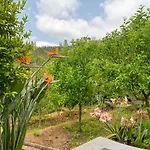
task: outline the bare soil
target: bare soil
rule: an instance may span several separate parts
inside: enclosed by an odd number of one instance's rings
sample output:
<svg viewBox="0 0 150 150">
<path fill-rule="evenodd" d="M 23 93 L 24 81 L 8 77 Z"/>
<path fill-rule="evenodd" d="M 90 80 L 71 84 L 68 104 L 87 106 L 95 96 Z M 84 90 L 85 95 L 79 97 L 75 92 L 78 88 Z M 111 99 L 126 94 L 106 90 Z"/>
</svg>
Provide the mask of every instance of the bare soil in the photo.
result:
<svg viewBox="0 0 150 150">
<path fill-rule="evenodd" d="M 33 128 L 33 124 L 33 122 L 35 127 L 36 127 L 38 123 L 38 119 L 37 121 L 33 120 L 34 121 L 30 123 L 32 127 L 32 128 L 28 127 L 30 128 L 27 133 L 26 135 L 25 142 L 29 142 L 38 144 L 49 147 L 61 149 L 59 150 L 71 150 L 70 142 L 71 138 L 71 136 L 68 131 L 64 128 L 64 123 L 71 123 L 71 124 L 77 120 L 78 119 L 77 112 L 73 112 L 73 114 L 69 117 L 68 118 L 68 114 L 64 113 L 62 114 L 58 114 L 53 116 L 53 115 L 47 119 L 46 120 L 46 124 L 42 121 L 41 123 L 43 128 L 37 130 L 40 132 L 38 136 L 37 136 L 33 133 L 35 132 Z"/>
<path fill-rule="evenodd" d="M 33 132 L 31 132 L 27 133 L 25 141 L 33 143 L 35 143 L 49 147 L 58 148 L 61 150 L 69 150 L 70 146 L 69 145 L 70 136 L 68 132 L 62 127 L 64 126 L 57 126 L 55 127 L 51 127 L 45 128 L 40 130 L 40 134 L 39 136 L 35 136 Z"/>
</svg>

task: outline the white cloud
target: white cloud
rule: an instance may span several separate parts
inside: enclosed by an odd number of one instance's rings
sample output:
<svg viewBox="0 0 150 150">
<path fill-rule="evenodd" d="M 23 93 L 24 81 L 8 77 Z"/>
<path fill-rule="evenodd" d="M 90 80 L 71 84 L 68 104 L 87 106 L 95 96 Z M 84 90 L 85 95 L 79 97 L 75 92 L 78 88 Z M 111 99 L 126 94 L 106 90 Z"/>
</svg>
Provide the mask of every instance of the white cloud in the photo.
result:
<svg viewBox="0 0 150 150">
<path fill-rule="evenodd" d="M 67 39 L 78 38 L 83 36 L 87 36 L 88 35 L 94 37 L 92 36 L 100 37 L 105 34 L 108 30 L 106 30 L 107 24 L 103 21 L 101 17 L 96 17 L 90 22 L 85 21 L 87 20 L 79 19 L 73 19 L 67 20 L 59 19 L 47 16 L 48 15 L 44 15 L 42 16 L 37 16 L 37 28 L 41 31 L 45 33 L 52 34 L 50 35 L 56 36 L 60 38 L 63 37 L 63 39 Z M 109 28 L 110 30 L 110 27 Z"/>
<path fill-rule="evenodd" d="M 52 43 L 50 43 L 46 41 L 36 41 L 36 45 L 37 47 L 48 46 L 58 46 L 58 44 Z"/>
<path fill-rule="evenodd" d="M 141 5 L 145 5 L 146 7 L 150 7 L 150 1 L 148 0 L 106 0 L 106 1 L 100 4 L 101 5 L 103 6 L 104 12 L 106 16 L 106 21 L 110 22 L 114 24 L 120 24 L 122 21 L 124 16 L 125 17 L 129 17 L 133 15 L 137 10 L 140 6 Z"/>
<path fill-rule="evenodd" d="M 51 17 L 63 18 L 67 18 L 73 15 L 79 6 L 79 4 L 78 0 L 39 0 L 37 3 L 37 7 L 39 11 L 40 14 L 45 14 Z"/>
<path fill-rule="evenodd" d="M 39 16 L 37 16 L 37 26 L 41 31 L 45 33 L 49 33 L 55 36 L 59 37 L 63 37 L 65 39 L 78 38 L 78 37 L 90 35 L 93 36 L 97 35 L 97 37 L 99 33 L 97 31 L 98 27 L 97 29 L 98 24 L 102 27 L 104 26 L 100 25 L 104 23 L 102 21 L 101 23 L 101 18 L 98 19 L 98 18 L 94 20 L 90 23 L 89 24 L 86 20 L 80 19 L 70 19 L 69 21 L 67 20 L 62 20 L 47 16 L 43 16 L 42 18 Z M 104 30 L 101 30 L 101 35 L 103 31 Z M 43 28 L 43 23 L 45 24 Z M 46 21 L 49 20 L 49 22 Z"/>
<path fill-rule="evenodd" d="M 150 0 L 106 0 L 101 3 L 100 4 L 100 10 L 102 6 L 103 7 L 104 13 L 104 17 L 100 16 L 96 16 L 90 21 L 89 22 L 83 19 L 79 18 L 75 18 L 74 15 L 77 10 L 79 6 L 79 0 L 40 0 L 37 4 L 39 10 L 40 10 L 37 16 L 36 15 L 37 20 L 36 25 L 39 30 L 43 32 L 59 38 L 63 40 L 64 39 L 68 39 L 77 38 L 88 35 L 94 37 L 92 36 L 99 38 L 105 35 L 106 33 L 111 31 L 120 26 L 123 21 L 123 17 L 129 17 L 134 14 L 141 4 L 147 6 L 145 7 L 150 7 Z"/>
</svg>

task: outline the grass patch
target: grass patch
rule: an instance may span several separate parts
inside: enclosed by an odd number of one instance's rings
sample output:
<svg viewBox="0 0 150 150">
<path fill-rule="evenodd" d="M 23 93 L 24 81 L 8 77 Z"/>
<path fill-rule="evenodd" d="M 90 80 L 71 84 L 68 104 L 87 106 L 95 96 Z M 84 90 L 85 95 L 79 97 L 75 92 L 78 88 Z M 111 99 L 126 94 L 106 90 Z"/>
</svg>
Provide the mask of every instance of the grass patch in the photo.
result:
<svg viewBox="0 0 150 150">
<path fill-rule="evenodd" d="M 72 147 L 76 147 L 89 141 L 100 136 L 105 137 L 109 135 L 109 134 L 105 129 L 105 124 L 101 122 L 97 119 L 96 118 L 92 118 L 89 113 L 93 111 L 91 108 L 89 109 L 83 110 L 82 121 L 82 131 L 80 134 L 78 131 L 78 120 L 73 124 L 65 124 L 64 126 L 66 130 L 68 130 L 71 135 L 71 143 L 70 143 Z M 116 108 L 110 111 L 109 111 L 113 116 L 113 120 L 110 122 L 113 124 L 120 123 L 120 120 L 122 116 L 126 117 L 130 117 L 132 115 L 133 111 L 132 109 L 126 108 Z"/>
<path fill-rule="evenodd" d="M 71 147 L 75 147 L 87 142 L 95 138 L 100 136 L 104 136 L 106 135 L 106 131 L 104 129 L 105 125 L 94 118 L 93 118 L 88 114 L 89 115 L 85 114 L 84 114 L 82 118 L 82 131 L 80 134 L 78 131 L 78 121 L 77 121 L 73 124 L 68 124 L 64 125 L 65 129 L 67 129 L 69 132 L 71 136 Z"/>
<path fill-rule="evenodd" d="M 36 136 L 40 136 L 40 130 L 38 129 L 34 129 L 33 131 L 33 135 Z"/>
</svg>

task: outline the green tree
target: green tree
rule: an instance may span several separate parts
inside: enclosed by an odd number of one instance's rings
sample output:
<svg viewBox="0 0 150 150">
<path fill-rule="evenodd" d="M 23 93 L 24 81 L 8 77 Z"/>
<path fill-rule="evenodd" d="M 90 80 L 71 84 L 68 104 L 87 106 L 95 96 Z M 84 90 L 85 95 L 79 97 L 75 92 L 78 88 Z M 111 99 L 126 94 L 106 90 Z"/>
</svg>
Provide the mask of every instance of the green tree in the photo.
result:
<svg viewBox="0 0 150 150">
<path fill-rule="evenodd" d="M 94 45 L 95 41 L 94 41 L 87 37 L 85 37 L 80 39 L 74 40 L 72 42 L 72 46 L 67 46 L 67 45 L 62 49 L 62 53 L 68 58 L 63 62 L 57 61 L 53 64 L 55 64 L 55 68 L 57 68 L 57 72 L 54 71 L 54 74 L 59 78 L 60 82 L 60 87 L 59 89 L 64 96 L 65 98 L 64 102 L 64 106 L 71 108 L 72 108 L 77 105 L 79 106 L 79 131 L 81 131 L 81 119 L 82 109 L 82 105 L 87 105 L 92 102 L 92 92 L 89 78 L 90 78 L 88 73 L 90 68 L 87 67 L 87 63 L 90 61 L 93 51 L 91 51 L 95 48 Z"/>
<path fill-rule="evenodd" d="M 0 50 L 0 69 L 1 67 L 0 74 L 0 97 L 5 94 L 11 92 L 17 79 L 20 79 L 20 81 L 24 78 L 26 78 L 26 74 L 24 69 L 22 68 L 18 68 L 16 65 L 16 61 L 19 57 L 27 55 L 29 51 L 33 49 L 33 45 L 27 42 L 23 42 L 29 37 L 30 31 L 25 33 L 24 26 L 27 21 L 27 17 L 26 15 L 21 18 L 23 19 L 19 19 L 19 16 L 24 8 L 24 6 L 26 2 L 26 0 L 15 2 L 12 0 L 0 0 Z"/>
<path fill-rule="evenodd" d="M 110 95 L 110 96 L 121 95 L 119 96 L 129 95 L 133 95 L 136 100 L 142 100 L 147 108 L 150 116 L 149 106 L 150 88 L 150 66 L 149 68 L 150 60 L 150 48 L 149 44 L 150 40 L 150 27 L 149 29 L 150 23 L 150 10 L 144 11 L 144 8 L 141 6 L 134 16 L 129 19 L 125 19 L 124 24 L 120 28 L 120 30 L 116 30 L 108 35 L 100 41 L 100 57 L 93 61 L 92 73 L 95 73 L 95 78 L 100 78 L 100 88 L 104 89 L 104 93 L 106 88 Z M 99 72 L 97 73 L 96 67 L 99 68 Z"/>
</svg>

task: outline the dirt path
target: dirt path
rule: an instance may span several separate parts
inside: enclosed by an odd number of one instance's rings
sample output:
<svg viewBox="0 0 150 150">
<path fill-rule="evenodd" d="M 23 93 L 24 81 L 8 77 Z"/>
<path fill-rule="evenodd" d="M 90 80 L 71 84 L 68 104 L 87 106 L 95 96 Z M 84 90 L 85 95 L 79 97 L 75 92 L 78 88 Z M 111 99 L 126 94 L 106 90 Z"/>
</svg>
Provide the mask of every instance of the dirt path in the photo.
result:
<svg viewBox="0 0 150 150">
<path fill-rule="evenodd" d="M 57 148 L 59 148 L 61 150 L 68 150 L 70 148 L 69 144 L 70 140 L 70 136 L 68 132 L 63 128 L 63 126 L 59 125 L 61 126 L 51 127 L 45 128 L 40 130 L 40 134 L 39 136 L 35 136 L 33 132 L 31 132 L 27 133 L 25 140 L 27 142 L 35 143 L 50 147 Z"/>
</svg>

